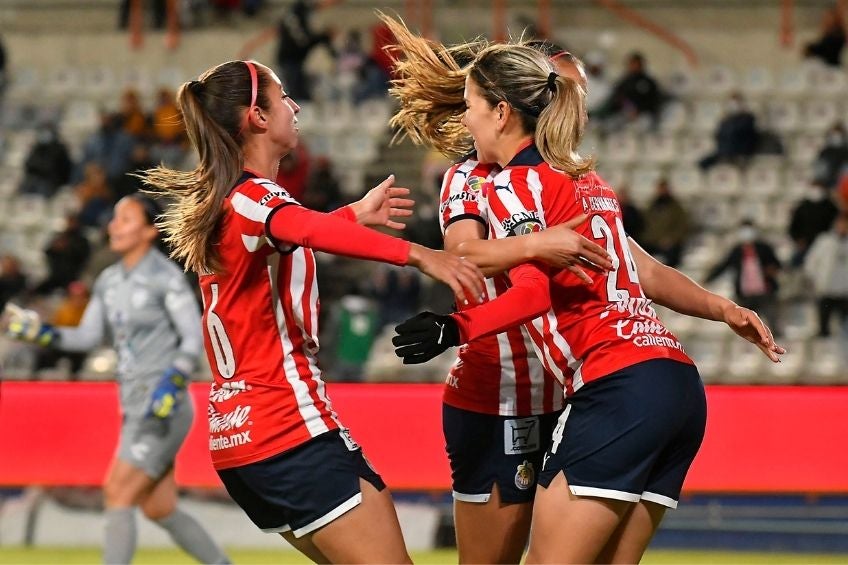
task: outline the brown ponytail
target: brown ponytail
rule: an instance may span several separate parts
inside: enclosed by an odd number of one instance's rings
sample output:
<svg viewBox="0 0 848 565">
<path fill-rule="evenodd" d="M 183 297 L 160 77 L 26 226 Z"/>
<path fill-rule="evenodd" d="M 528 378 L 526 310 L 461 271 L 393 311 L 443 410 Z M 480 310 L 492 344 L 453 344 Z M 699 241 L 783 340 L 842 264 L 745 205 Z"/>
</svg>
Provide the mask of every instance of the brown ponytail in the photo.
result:
<svg viewBox="0 0 848 565">
<path fill-rule="evenodd" d="M 177 93 L 177 101 L 189 138 L 199 157 L 199 163 L 193 171 L 177 171 L 160 166 L 140 174 L 147 185 L 147 191 L 174 200 L 157 223 L 175 259 L 182 261 L 188 269 L 201 274 L 221 272 L 220 258 L 215 248 L 224 198 L 240 177 L 243 167 L 243 156 L 240 144 L 240 137 L 245 109 L 249 106 L 251 98 L 251 78 L 246 64 L 240 60 L 222 64 L 207 71 L 197 80 L 182 84 Z M 271 80 L 260 65 L 255 63 L 258 73 L 258 89 L 257 106 L 267 109 L 269 105 L 265 90 Z"/>
</svg>

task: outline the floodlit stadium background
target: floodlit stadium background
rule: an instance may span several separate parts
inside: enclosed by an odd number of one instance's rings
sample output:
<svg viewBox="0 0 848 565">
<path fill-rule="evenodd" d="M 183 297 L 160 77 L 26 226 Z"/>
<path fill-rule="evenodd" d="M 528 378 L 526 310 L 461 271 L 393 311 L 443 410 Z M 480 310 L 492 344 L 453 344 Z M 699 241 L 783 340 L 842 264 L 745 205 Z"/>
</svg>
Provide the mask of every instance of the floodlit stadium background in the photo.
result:
<svg viewBox="0 0 848 565">
<path fill-rule="evenodd" d="M 805 269 L 797 235 L 827 230 L 827 209 L 842 210 L 848 191 L 848 144 L 842 153 L 828 141 L 835 124 L 848 122 L 848 70 L 803 56 L 806 45 L 819 39 L 827 1 L 632 0 L 628 1 L 397 1 L 380 3 L 349 0 L 313 14 L 315 30 L 333 30 L 334 55 L 320 46 L 305 60 L 313 98 L 301 101 L 299 123 L 304 149 L 291 163 L 286 186 L 304 186 L 304 203 L 320 209 L 348 202 L 392 172 L 414 192 L 418 209 L 405 237 L 438 248 L 437 185 L 449 162 L 407 142 L 389 146 L 392 105 L 372 64 L 359 65 L 372 53 L 376 8 L 401 14 L 412 27 L 448 43 L 476 37 L 534 34 L 559 42 L 604 73 L 589 80 L 590 96 L 612 86 L 621 77 L 626 56 L 638 50 L 666 96 L 656 124 L 645 118 L 593 119 L 582 150 L 597 155 L 601 174 L 617 189 L 627 187 L 631 202 L 642 212 L 647 235 L 659 214 L 651 211 L 657 185 L 664 178 L 685 212 L 680 269 L 701 283 L 738 242 L 740 221 L 749 217 L 780 259 L 779 290 L 767 301 L 789 354 L 776 366 L 721 325 L 660 313 L 696 360 L 710 392 L 710 421 L 705 447 L 695 464 L 681 508 L 668 515 L 648 560 L 750 559 L 754 557 L 661 553 L 662 548 L 744 550 L 848 554 L 848 476 L 845 472 L 846 330 L 836 302 L 829 302 L 830 337 L 821 336 L 822 267 Z M 118 30 L 119 8 L 112 0 L 3 0 L 0 4 L 0 37 L 6 53 L 0 100 L 0 256 L 14 255 L 30 289 L 23 301 L 49 319 L 84 307 L 86 286 L 112 258 L 103 249 L 102 225 L 114 196 L 134 188 L 119 166 L 106 172 L 106 192 L 83 165 L 102 115 L 126 110 L 128 90 L 134 92 L 148 123 L 129 135 L 135 158 L 189 167 L 194 161 L 167 120 L 173 89 L 214 64 L 244 56 L 253 39 L 277 22 L 290 3 L 277 0 L 180 0 L 181 29 L 158 29 L 148 0 L 141 20 Z M 323 308 L 322 353 L 329 383 L 339 411 L 395 491 L 408 544 L 419 551 L 450 545 L 448 475 L 440 438 L 439 385 L 452 359 L 450 352 L 423 367 L 403 367 L 390 350 L 392 323 L 424 308 L 446 312 L 452 299 L 445 291 L 402 270 L 321 256 L 319 267 Z M 115 356 L 106 348 L 79 359 L 45 358 L 32 348 L 0 340 L 3 369 L 0 401 L 0 562 L 55 561 L 56 550 L 68 559 L 97 560 L 96 553 L 64 553 L 67 548 L 96 548 L 102 532 L 99 488 L 118 428 L 113 384 Z M 229 548 L 284 550 L 280 540 L 257 532 L 215 484 L 204 443 L 205 421 L 200 417 L 177 463 L 187 505 Z M 755 155 L 702 169 L 698 162 L 715 150 L 716 132 L 738 91 L 755 117 L 759 137 Z M 49 124 L 55 125 L 73 161 L 65 178 L 49 190 L 27 178 L 31 151 Z M 53 272 L 44 251 L 66 227 L 66 215 L 81 213 L 89 249 L 54 287 L 42 286 Z M 167 547 L 170 542 L 154 527 L 141 521 L 141 547 Z M 272 37 L 249 56 L 274 67 L 276 42 Z M 710 288 L 734 297 L 734 278 L 726 272 L 709 283 Z M 848 281 L 848 257 L 831 257 L 831 269 Z M 363 58 L 346 48 L 351 29 L 360 31 Z M 234 554 L 248 563 L 275 560 L 274 552 Z M 192 389 L 202 409 L 205 383 Z M 453 561 L 451 553 L 436 553 L 426 559 Z M 177 561 L 176 552 L 143 556 Z M 15 272 L 9 260 L 3 261 L 0 276 Z"/>
</svg>

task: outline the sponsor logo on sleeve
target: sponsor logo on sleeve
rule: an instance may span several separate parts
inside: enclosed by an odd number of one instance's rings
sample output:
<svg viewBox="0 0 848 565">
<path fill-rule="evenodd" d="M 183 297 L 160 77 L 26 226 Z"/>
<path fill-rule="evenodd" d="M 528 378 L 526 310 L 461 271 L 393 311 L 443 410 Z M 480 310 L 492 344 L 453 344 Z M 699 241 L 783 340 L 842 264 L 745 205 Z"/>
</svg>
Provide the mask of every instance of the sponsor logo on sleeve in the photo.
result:
<svg viewBox="0 0 848 565">
<path fill-rule="evenodd" d="M 290 200 L 291 196 L 285 190 L 281 190 L 277 189 L 279 190 L 270 191 L 259 200 L 259 204 L 264 206 L 269 202 L 275 198 L 286 200 Z"/>
</svg>

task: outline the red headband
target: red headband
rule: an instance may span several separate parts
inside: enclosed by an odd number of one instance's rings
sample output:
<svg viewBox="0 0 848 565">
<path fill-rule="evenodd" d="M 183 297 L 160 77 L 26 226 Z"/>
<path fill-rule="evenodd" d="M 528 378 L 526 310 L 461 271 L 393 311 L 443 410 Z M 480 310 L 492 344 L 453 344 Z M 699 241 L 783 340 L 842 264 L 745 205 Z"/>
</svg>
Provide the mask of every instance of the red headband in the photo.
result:
<svg viewBox="0 0 848 565">
<path fill-rule="evenodd" d="M 258 92 L 258 74 L 255 65 L 249 61 L 244 61 L 244 62 L 248 69 L 251 80 L 251 99 L 250 104 L 244 118 L 244 122 L 239 131 L 237 137 L 240 136 L 249 123 L 249 116 L 256 104 Z"/>
</svg>

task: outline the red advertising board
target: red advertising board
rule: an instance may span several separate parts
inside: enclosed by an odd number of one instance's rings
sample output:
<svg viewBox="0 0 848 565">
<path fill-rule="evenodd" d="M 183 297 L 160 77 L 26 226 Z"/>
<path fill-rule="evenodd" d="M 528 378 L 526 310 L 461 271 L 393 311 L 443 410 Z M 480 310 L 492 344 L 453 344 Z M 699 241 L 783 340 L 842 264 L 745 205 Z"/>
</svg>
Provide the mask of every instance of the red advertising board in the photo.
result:
<svg viewBox="0 0 848 565">
<path fill-rule="evenodd" d="M 708 387 L 709 418 L 705 442 L 685 484 L 686 492 L 757 493 L 848 493 L 848 388 L 822 387 Z M 0 485 L 101 485 L 116 445 L 120 422 L 117 406 L 117 387 L 112 383 L 46 383 L 6 382 L 0 386 Z M 329 391 L 340 416 L 389 485 L 396 490 L 448 490 L 450 477 L 441 431 L 441 385 L 330 384 Z M 216 486 L 220 484 L 209 462 L 205 398 L 209 385 L 195 384 L 191 386 L 197 414 L 192 430 L 177 460 L 177 480 L 185 486 Z"/>
</svg>

